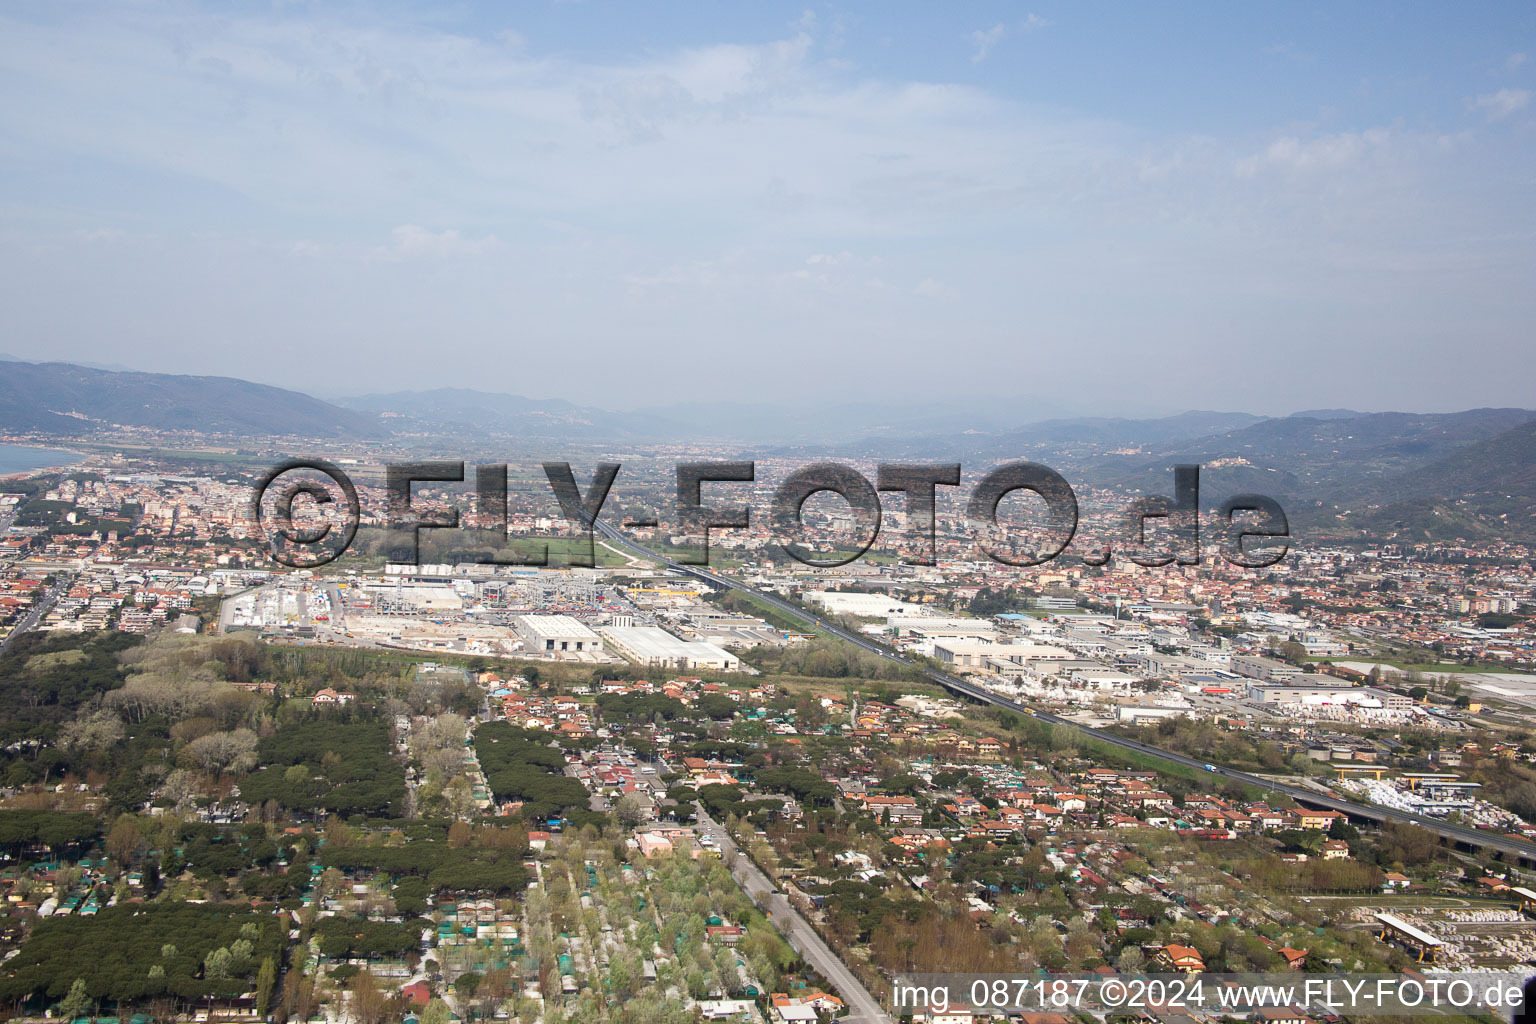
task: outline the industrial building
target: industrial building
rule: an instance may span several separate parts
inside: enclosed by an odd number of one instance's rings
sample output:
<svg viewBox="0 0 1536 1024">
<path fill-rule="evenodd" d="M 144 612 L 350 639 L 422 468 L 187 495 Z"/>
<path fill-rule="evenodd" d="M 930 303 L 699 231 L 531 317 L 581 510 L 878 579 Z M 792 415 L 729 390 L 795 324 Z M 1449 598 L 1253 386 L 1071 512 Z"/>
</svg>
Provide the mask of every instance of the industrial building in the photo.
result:
<svg viewBox="0 0 1536 1024">
<path fill-rule="evenodd" d="M 994 641 L 999 631 L 993 622 L 984 619 L 970 618 L 943 618 L 935 616 L 891 617 L 886 624 L 898 637 L 911 639 L 918 642 L 934 642 L 955 640 Z"/>
<path fill-rule="evenodd" d="M 611 650 L 645 666 L 659 666 L 689 670 L 705 670 L 738 671 L 741 662 L 735 655 L 712 644 L 679 639 L 661 628 L 652 626 L 604 627 L 603 634 L 609 642 Z"/>
<path fill-rule="evenodd" d="M 1037 661 L 1065 661 L 1074 658 L 1072 653 L 1062 648 L 1034 643 L 997 643 L 967 640 L 943 640 L 934 642 L 934 656 L 938 661 L 961 668 L 985 668 L 989 659 L 1009 661 L 1021 664 Z"/>
<path fill-rule="evenodd" d="M 807 604 L 820 606 L 830 615 L 850 615 L 872 618 L 884 618 L 893 616 L 925 615 L 926 609 L 921 605 L 905 602 L 886 594 L 854 592 L 822 591 L 809 591 L 804 594 L 804 600 Z"/>
<path fill-rule="evenodd" d="M 1273 659 L 1247 655 L 1235 655 L 1231 660 L 1231 670 L 1241 675 L 1271 683 L 1287 683 L 1300 677 L 1305 674 L 1302 669 Z"/>
<path fill-rule="evenodd" d="M 1414 702 L 1408 697 L 1374 687 L 1357 687 L 1341 682 L 1300 682 L 1281 685 L 1249 684 L 1247 698 L 1263 703 L 1280 704 L 1278 703 L 1353 705 L 1399 711 L 1414 706 Z M 1308 679 L 1322 679 L 1327 677 L 1312 676 Z"/>
<path fill-rule="evenodd" d="M 1249 683 L 1247 693 L 1249 699 L 1265 703 L 1340 704 L 1347 703 L 1362 703 L 1360 698 L 1363 691 L 1341 680 L 1317 684 L 1271 684 Z"/>
<path fill-rule="evenodd" d="M 573 617 L 564 615 L 519 615 L 514 620 L 514 627 L 524 642 L 527 650 L 532 653 L 601 653 L 603 644 L 601 637 Z"/>
</svg>

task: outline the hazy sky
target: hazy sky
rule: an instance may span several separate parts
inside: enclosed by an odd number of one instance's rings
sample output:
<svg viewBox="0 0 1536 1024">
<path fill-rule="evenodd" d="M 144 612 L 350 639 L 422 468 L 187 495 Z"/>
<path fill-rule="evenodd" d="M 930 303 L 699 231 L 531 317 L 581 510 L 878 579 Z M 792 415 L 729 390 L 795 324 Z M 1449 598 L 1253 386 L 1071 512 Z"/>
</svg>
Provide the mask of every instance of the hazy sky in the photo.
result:
<svg viewBox="0 0 1536 1024">
<path fill-rule="evenodd" d="M 628 407 L 704 397 L 766 399 L 792 391 L 850 397 L 1042 394 L 1089 411 L 1213 408 L 1279 413 L 1313 407 L 1442 409 L 1535 403 L 1536 207 L 1536 4 L 998 5 L 551 4 L 399 5 L 8 3 L 0 29 L 0 352 L 256 379 L 326 394 L 458 385 Z"/>
</svg>

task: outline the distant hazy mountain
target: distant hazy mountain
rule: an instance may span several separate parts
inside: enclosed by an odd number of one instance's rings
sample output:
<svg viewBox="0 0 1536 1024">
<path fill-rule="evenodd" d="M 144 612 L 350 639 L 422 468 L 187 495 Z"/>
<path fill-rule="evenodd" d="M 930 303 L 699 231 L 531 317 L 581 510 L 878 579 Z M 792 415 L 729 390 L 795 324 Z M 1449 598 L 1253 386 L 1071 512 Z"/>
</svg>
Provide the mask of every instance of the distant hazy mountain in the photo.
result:
<svg viewBox="0 0 1536 1024">
<path fill-rule="evenodd" d="M 858 437 L 911 437 L 939 433 L 991 433 L 1016 426 L 1022 414 L 1040 412 L 1039 404 L 1023 401 L 972 399 L 933 403 L 889 402 L 846 402 L 787 399 L 782 403 L 694 401 L 654 406 L 629 412 L 614 412 L 557 399 L 537 399 L 456 388 L 337 398 L 338 405 L 376 416 L 393 429 L 452 429 L 476 433 L 530 436 L 631 439 L 685 442 L 727 441 L 764 446 L 840 443 Z"/>
<path fill-rule="evenodd" d="M 1351 419 L 1365 416 L 1370 414 L 1348 409 L 1337 408 L 1335 409 L 1322 409 L 1301 411 L 1291 414 L 1291 418 L 1324 420 L 1339 419 Z"/>
<path fill-rule="evenodd" d="M 1341 492 L 1319 515 L 1319 526 L 1361 531 L 1370 536 L 1409 542 L 1460 537 L 1473 540 L 1493 537 L 1529 541 L 1536 538 L 1536 422 L 1534 418 L 1487 439 L 1462 446 L 1445 456 L 1421 466 Z"/>
<path fill-rule="evenodd" d="M 1234 493 L 1259 492 L 1280 500 L 1298 529 L 1315 533 L 1379 537 L 1395 522 L 1433 517 L 1453 536 L 1475 537 L 1499 525 L 1490 518 L 1528 505 L 1535 478 L 1536 412 L 1518 409 L 1480 409 L 1448 414 L 1376 413 L 1346 419 L 1280 418 L 1217 436 L 1167 446 L 1152 456 L 1085 458 L 1073 471 L 1089 482 L 1149 493 L 1169 493 L 1173 464 L 1200 463 L 1202 499 L 1207 508 Z M 1454 513 L 1432 514 L 1436 501 L 1455 507 Z M 1460 500 L 1467 495 L 1484 495 L 1474 505 Z M 1506 494 L 1498 503 L 1486 496 Z"/>
<path fill-rule="evenodd" d="M 1292 469 L 1308 468 L 1326 477 L 1362 461 L 1383 467 L 1395 462 L 1407 464 L 1427 461 L 1469 443 L 1485 439 L 1536 417 L 1536 412 L 1522 409 L 1476 409 L 1453 413 L 1423 414 L 1393 412 L 1364 414 L 1348 418 L 1317 418 L 1297 416 L 1266 420 L 1245 428 L 1168 448 L 1170 453 L 1179 453 L 1197 461 L 1236 457 Z"/>
<path fill-rule="evenodd" d="M 115 372 L 138 372 L 134 367 L 113 363 L 104 363 L 83 360 L 68 364 L 94 369 L 105 370 Z M 33 360 L 24 359 L 7 353 L 0 353 L 0 362 L 32 362 Z"/>
<path fill-rule="evenodd" d="M 0 374 L 0 429 L 38 431 L 73 436 L 121 425 L 159 429 L 254 435 L 297 435 L 311 437 L 368 436 L 378 432 L 371 420 L 301 393 L 231 378 L 107 371 L 65 363 L 33 363 L 8 360 Z"/>
<path fill-rule="evenodd" d="M 1078 417 L 1025 421 L 1022 425 L 1005 419 L 1000 427 L 995 419 L 972 413 L 968 421 L 976 426 L 960 432 L 931 432 L 916 436 L 911 432 L 878 434 L 866 427 L 858 441 L 837 446 L 837 452 L 846 456 L 874 456 L 921 459 L 948 458 L 991 460 L 1050 456 L 1058 459 L 1088 450 L 1097 455 L 1116 448 L 1142 448 L 1201 438 L 1263 422 L 1265 417 L 1241 412 L 1191 411 L 1171 416 L 1142 419 L 1115 417 Z"/>
<path fill-rule="evenodd" d="M 1043 413 L 1058 413 L 1061 407 L 1032 398 L 1003 399 L 979 397 L 929 402 L 905 400 L 842 402 L 830 399 L 815 400 L 788 396 L 781 402 L 686 402 L 645 410 L 660 420 L 685 425 L 693 439 L 729 439 L 762 446 L 842 444 L 857 439 L 909 439 L 943 435 L 989 435 L 1008 430 Z"/>
<path fill-rule="evenodd" d="M 1047 420 L 1025 426 L 1011 433 L 1025 439 L 1058 442 L 1091 442 L 1110 445 L 1143 445 L 1189 440 L 1232 431 L 1265 421 L 1266 417 L 1238 412 L 1189 411 L 1181 414 L 1155 419 L 1136 419 L 1096 417 Z"/>
<path fill-rule="evenodd" d="M 394 431 L 458 432 L 474 435 L 513 435 L 531 437 L 556 437 L 617 439 L 683 435 L 684 428 L 644 413 L 616 413 L 579 405 L 563 399 L 536 399 L 501 393 L 489 393 L 467 388 L 446 388 L 424 391 L 411 391 L 340 398 L 337 403 L 345 408 L 376 417 L 383 428 Z"/>
</svg>

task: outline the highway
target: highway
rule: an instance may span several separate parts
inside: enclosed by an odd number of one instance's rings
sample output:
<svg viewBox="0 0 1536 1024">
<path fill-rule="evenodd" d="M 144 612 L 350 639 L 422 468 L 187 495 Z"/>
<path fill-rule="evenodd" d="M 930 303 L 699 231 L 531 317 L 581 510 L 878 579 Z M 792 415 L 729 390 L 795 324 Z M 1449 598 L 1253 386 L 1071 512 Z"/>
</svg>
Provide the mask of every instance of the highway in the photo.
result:
<svg viewBox="0 0 1536 1024">
<path fill-rule="evenodd" d="M 979 702 L 990 704 L 1061 727 L 1073 728 L 1095 739 L 1129 751 L 1149 755 L 1220 777 L 1286 796 L 1308 806 L 1342 812 L 1353 817 L 1375 821 L 1414 824 L 1430 830 L 1453 843 L 1502 854 L 1517 866 L 1536 866 L 1536 845 L 1490 832 L 1457 825 L 1405 811 L 1323 795 L 1315 791 L 1215 765 L 1044 712 L 1039 712 L 959 677 L 923 668 L 924 675 L 934 683 Z M 869 637 L 854 633 L 774 594 L 761 592 L 739 581 L 701 567 L 676 562 L 651 552 L 605 521 L 597 520 L 594 525 L 604 536 L 668 568 L 718 586 L 748 593 L 781 611 L 883 659 L 913 667 L 915 663 Z"/>
</svg>

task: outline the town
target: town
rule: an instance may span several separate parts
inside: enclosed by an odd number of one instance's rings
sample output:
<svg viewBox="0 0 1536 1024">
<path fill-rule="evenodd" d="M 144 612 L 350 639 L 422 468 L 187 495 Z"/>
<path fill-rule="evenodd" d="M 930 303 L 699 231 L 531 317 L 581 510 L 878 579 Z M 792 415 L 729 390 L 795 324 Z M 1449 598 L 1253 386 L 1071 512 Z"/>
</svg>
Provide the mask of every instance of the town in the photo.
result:
<svg viewBox="0 0 1536 1024">
<path fill-rule="evenodd" d="M 826 4 L 76 1 L 0 7 L 0 1024 L 1395 1024 L 1420 1018 L 1498 1024 L 1536 1020 L 1536 775 L 1536 181 L 1536 21 L 1531 4 Z"/>
<path fill-rule="evenodd" d="M 593 567 L 492 565 L 434 546 L 445 562 L 392 563 L 387 540 L 316 571 L 275 564 L 241 510 L 250 490 L 240 476 L 89 467 L 22 480 L 6 498 L 4 686 L 54 696 L 13 713 L 5 749 L 7 998 L 15 1011 L 372 1021 L 480 1017 L 517 1021 L 888 1019 L 900 978 L 932 972 L 1506 971 L 1536 960 L 1524 847 L 1536 843 L 1536 747 L 1529 738 L 1532 580 L 1525 552 L 1312 546 L 1265 570 L 1062 564 L 1031 570 L 946 559 L 921 567 L 887 553 L 831 569 L 776 558 L 760 529 L 712 536 L 732 590 L 597 537 Z M 1486 844 L 1295 800 L 1297 789 L 1486 835 Z M 564 545 L 560 522 L 530 505 L 510 518 L 510 543 Z M 1241 772 L 1243 782 L 1103 741 L 1118 736 Z M 89 953 L 121 928 L 138 935 L 128 964 Z M 959 678 L 1022 709 L 976 703 L 942 684 Z M 956 1006 L 904 1012 L 912 1021 L 971 1020 Z M 848 524 L 809 515 L 830 547 Z M 650 532 L 652 542 L 676 551 L 691 538 Z M 446 490 L 417 499 L 447 509 L 458 499 Z M 889 659 L 840 640 L 863 636 Z"/>
</svg>

